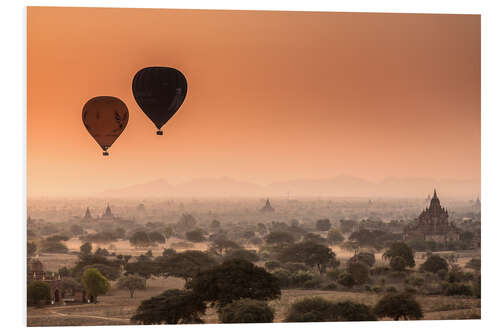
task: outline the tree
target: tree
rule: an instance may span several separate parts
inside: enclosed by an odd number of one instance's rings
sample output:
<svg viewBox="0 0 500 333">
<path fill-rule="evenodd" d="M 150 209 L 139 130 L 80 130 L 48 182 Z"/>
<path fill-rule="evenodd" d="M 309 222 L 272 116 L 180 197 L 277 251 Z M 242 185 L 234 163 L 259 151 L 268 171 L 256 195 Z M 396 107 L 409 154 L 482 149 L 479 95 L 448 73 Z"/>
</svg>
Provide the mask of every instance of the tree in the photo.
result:
<svg viewBox="0 0 500 333">
<path fill-rule="evenodd" d="M 366 264 L 367 266 L 372 267 L 375 263 L 375 256 L 373 253 L 367 252 L 360 252 L 349 259 L 349 262 L 362 262 Z"/>
<path fill-rule="evenodd" d="M 401 257 L 405 260 L 406 264 L 406 266 L 413 267 L 415 266 L 415 263 L 413 253 L 411 249 L 408 245 L 403 242 L 393 242 L 390 246 L 388 250 L 383 254 L 383 258 L 385 259 L 389 259 L 389 260 L 395 257 Z"/>
<path fill-rule="evenodd" d="M 110 289 L 110 285 L 107 279 L 100 273 L 98 269 L 94 268 L 90 268 L 85 270 L 82 277 L 82 281 L 87 293 L 90 297 L 94 299 L 94 302 L 97 302 L 97 297 L 106 293 Z"/>
<path fill-rule="evenodd" d="M 86 242 L 80 246 L 80 258 L 90 256 L 92 253 L 92 247 L 91 243 L 87 242 Z"/>
<path fill-rule="evenodd" d="M 28 284 L 27 291 L 27 302 L 29 306 L 42 306 L 50 302 L 51 295 L 50 294 L 50 286 L 45 282 L 37 281 L 33 281 Z"/>
<path fill-rule="evenodd" d="M 174 289 L 170 289 L 157 296 L 153 297 L 148 300 L 142 301 L 131 321 L 135 323 L 150 325 L 155 324 L 179 324 L 202 323 L 200 316 L 204 314 L 206 310 L 206 305 L 200 298 L 191 291 Z"/>
<path fill-rule="evenodd" d="M 448 262 L 443 258 L 437 255 L 430 255 L 426 260 L 420 267 L 423 271 L 431 272 L 436 273 L 440 270 L 444 270 L 448 271 Z"/>
<path fill-rule="evenodd" d="M 47 253 L 67 253 L 68 249 L 66 245 L 59 241 L 54 241 L 46 240 L 42 242 L 41 251 Z"/>
<path fill-rule="evenodd" d="M 143 231 L 137 231 L 131 236 L 129 240 L 130 244 L 136 247 L 145 247 L 150 246 L 152 242 L 147 233 Z"/>
<path fill-rule="evenodd" d="M 127 273 L 132 274 L 136 274 L 148 280 L 152 275 L 158 274 L 158 268 L 155 262 L 154 263 L 150 256 L 140 255 L 136 262 L 129 262 L 125 265 L 125 269 Z"/>
<path fill-rule="evenodd" d="M 148 233 L 149 238 L 152 242 L 159 243 L 163 244 L 166 241 L 164 236 L 159 232 L 155 231 Z"/>
<path fill-rule="evenodd" d="M 205 301 L 211 302 L 212 305 L 216 305 L 219 309 L 235 300 L 246 298 L 262 300 L 270 300 L 278 298 L 281 294 L 278 279 L 264 269 L 244 260 L 228 260 L 218 266 L 202 271 L 194 277 L 191 284 L 193 292 Z"/>
<path fill-rule="evenodd" d="M 307 233 L 303 236 L 303 240 L 304 242 L 309 241 L 311 241 L 319 244 L 326 245 L 329 243 L 327 239 L 320 236 L 320 235 L 312 233 Z"/>
<path fill-rule="evenodd" d="M 268 244 L 279 245 L 294 243 L 295 239 L 293 235 L 287 232 L 281 231 L 274 231 L 270 233 L 265 237 L 265 240 Z"/>
<path fill-rule="evenodd" d="M 341 219 L 340 222 L 340 228 L 342 232 L 343 233 L 347 233 L 352 232 L 352 231 L 356 224 L 356 221 L 352 220 L 345 220 Z"/>
<path fill-rule="evenodd" d="M 341 232 L 336 228 L 333 228 L 328 231 L 327 240 L 332 244 L 336 244 L 340 243 L 344 241 L 344 238 Z"/>
<path fill-rule="evenodd" d="M 28 257 L 32 257 L 36 254 L 37 248 L 36 244 L 33 242 L 27 242 L 27 255 Z"/>
<path fill-rule="evenodd" d="M 204 236 L 204 232 L 200 229 L 195 229 L 197 230 L 193 230 L 186 232 L 186 239 L 192 242 L 202 242 L 206 240 Z"/>
<path fill-rule="evenodd" d="M 396 321 L 402 318 L 406 320 L 410 319 L 417 320 L 422 318 L 423 316 L 422 310 L 419 303 L 415 299 L 412 295 L 405 293 L 390 293 L 381 298 L 377 303 L 374 308 L 374 313 L 380 318 L 389 317 Z"/>
<path fill-rule="evenodd" d="M 390 264 L 391 268 L 396 271 L 404 271 L 407 263 L 406 262 L 403 257 L 397 256 L 392 258 L 391 257 Z"/>
<path fill-rule="evenodd" d="M 230 250 L 225 256 L 225 260 L 237 259 L 241 259 L 246 260 L 250 262 L 257 262 L 259 259 L 259 257 L 255 250 L 237 249 L 233 250 Z"/>
<path fill-rule="evenodd" d="M 119 278 L 120 274 L 120 267 L 116 265 L 110 266 L 112 265 L 100 264 L 94 264 L 92 265 L 88 265 L 83 267 L 83 271 L 84 271 L 90 268 L 94 268 L 98 270 L 106 279 L 113 281 Z"/>
<path fill-rule="evenodd" d="M 329 301 L 321 297 L 312 297 L 310 298 L 306 298 L 293 303 L 285 319 L 285 322 L 317 322 L 340 321 L 375 321 L 376 319 L 370 307 L 365 305 L 348 301 L 336 303 Z"/>
<path fill-rule="evenodd" d="M 348 264 L 348 271 L 349 273 L 352 277 L 356 285 L 357 284 L 362 284 L 368 281 L 369 275 L 369 267 L 364 263 L 360 261 L 353 261 Z"/>
<path fill-rule="evenodd" d="M 232 302 L 224 306 L 219 313 L 219 320 L 223 323 L 268 323 L 273 322 L 274 316 L 274 312 L 265 301 L 250 299 L 241 299 Z"/>
<path fill-rule="evenodd" d="M 319 231 L 327 231 L 331 228 L 331 224 L 329 219 L 318 219 L 316 223 L 316 229 Z"/>
<path fill-rule="evenodd" d="M 168 239 L 172 237 L 174 233 L 174 231 L 172 227 L 171 226 L 167 226 L 164 230 L 163 233 L 166 240 L 168 241 Z"/>
<path fill-rule="evenodd" d="M 309 241 L 310 242 L 303 242 L 291 245 L 284 249 L 279 256 L 279 260 L 286 262 L 294 262 L 303 263 L 311 267 L 317 267 L 320 273 L 325 271 L 327 266 L 334 266 L 337 264 L 334 252 L 326 246 Z"/>
<path fill-rule="evenodd" d="M 184 213 L 181 217 L 176 226 L 176 228 L 182 231 L 192 230 L 196 225 L 197 224 L 197 220 L 190 214 L 188 214 Z"/>
<path fill-rule="evenodd" d="M 123 289 L 128 289 L 130 293 L 130 297 L 133 298 L 135 290 L 141 290 L 146 288 L 146 280 L 143 278 L 137 275 L 129 275 L 127 276 L 122 276 L 118 281 L 118 288 Z"/>
<path fill-rule="evenodd" d="M 184 279 L 186 283 L 202 270 L 215 266 L 216 262 L 210 255 L 201 251 L 190 250 L 179 253 L 177 253 L 166 256 L 156 257 L 155 262 L 157 269 L 156 274 L 160 274 L 166 277 L 171 276 L 182 278 Z"/>
<path fill-rule="evenodd" d="M 217 237 L 211 242 L 209 250 L 219 255 L 224 255 L 225 252 L 226 254 L 229 250 L 233 250 L 241 248 L 238 244 L 224 237 Z"/>
<path fill-rule="evenodd" d="M 83 227 L 77 224 L 75 224 L 70 227 L 70 231 L 74 236 L 78 236 L 84 234 L 84 230 Z"/>
<path fill-rule="evenodd" d="M 354 279 L 351 274 L 347 273 L 348 272 L 343 272 L 338 276 L 337 281 L 340 284 L 348 288 L 352 288 L 355 284 L 356 283 Z"/>
</svg>

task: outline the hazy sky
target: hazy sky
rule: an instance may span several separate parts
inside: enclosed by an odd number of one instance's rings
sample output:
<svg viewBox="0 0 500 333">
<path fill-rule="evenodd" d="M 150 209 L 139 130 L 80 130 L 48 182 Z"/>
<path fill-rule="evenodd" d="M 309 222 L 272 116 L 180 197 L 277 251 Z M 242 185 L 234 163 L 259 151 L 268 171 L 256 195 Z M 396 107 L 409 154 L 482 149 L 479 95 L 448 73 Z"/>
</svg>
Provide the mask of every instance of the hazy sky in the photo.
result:
<svg viewBox="0 0 500 333">
<path fill-rule="evenodd" d="M 480 15 L 437 15 L 175 10 L 29 7 L 28 12 L 28 83 L 27 166 L 28 195 L 68 195 L 90 192 L 163 178 L 173 182 L 195 178 L 226 176 L 260 183 L 299 178 L 320 178 L 346 174 L 374 180 L 390 177 L 411 177 L 480 179 Z M 156 129 L 134 101 L 131 88 L 132 78 L 139 69 L 149 66 L 172 66 L 183 72 L 188 81 L 188 94 L 181 109 L 164 127 L 164 136 L 155 136 Z M 82 125 L 82 107 L 88 99 L 101 95 L 115 96 L 125 101 L 130 113 L 128 126 L 109 151 L 111 156 L 103 157 L 100 148 Z"/>
</svg>

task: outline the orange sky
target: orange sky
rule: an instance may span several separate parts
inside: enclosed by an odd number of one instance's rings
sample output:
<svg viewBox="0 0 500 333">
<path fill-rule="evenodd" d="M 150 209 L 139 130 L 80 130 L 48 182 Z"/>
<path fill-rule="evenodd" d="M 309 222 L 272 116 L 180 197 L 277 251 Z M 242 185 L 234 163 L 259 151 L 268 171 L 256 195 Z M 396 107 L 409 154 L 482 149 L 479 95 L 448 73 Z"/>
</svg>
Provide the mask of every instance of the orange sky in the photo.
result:
<svg viewBox="0 0 500 333">
<path fill-rule="evenodd" d="M 161 178 L 174 182 L 195 178 L 224 176 L 261 183 L 299 178 L 325 178 L 345 174 L 376 180 L 388 177 L 412 177 L 480 179 L 480 15 L 442 15 L 166 10 L 29 7 L 27 17 L 28 87 L 27 168 L 28 196 L 83 194 Z M 165 66 L 178 68 L 188 79 L 188 94 L 181 109 L 164 127 L 165 136 L 155 136 L 156 129 L 135 103 L 131 89 L 132 78 L 139 69 L 148 66 Z M 125 102 L 130 113 L 128 126 L 109 151 L 111 156 L 103 157 L 100 148 L 82 125 L 81 109 L 87 100 L 98 95 L 116 96 Z"/>
</svg>

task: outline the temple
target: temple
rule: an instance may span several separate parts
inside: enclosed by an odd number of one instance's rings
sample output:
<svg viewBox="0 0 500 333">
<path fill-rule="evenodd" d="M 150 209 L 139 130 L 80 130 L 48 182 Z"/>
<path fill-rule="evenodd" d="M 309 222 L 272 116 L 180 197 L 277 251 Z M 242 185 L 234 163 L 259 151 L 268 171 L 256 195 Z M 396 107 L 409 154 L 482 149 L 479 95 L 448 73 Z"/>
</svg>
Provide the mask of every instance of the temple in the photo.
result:
<svg viewBox="0 0 500 333">
<path fill-rule="evenodd" d="M 269 199 L 267 199 L 266 202 L 265 206 L 260 209 L 261 212 L 274 212 L 274 208 L 271 205 Z"/>
<path fill-rule="evenodd" d="M 422 211 L 416 223 L 408 225 L 405 229 L 403 235 L 404 240 L 411 239 L 418 239 L 431 240 L 437 242 L 447 242 L 459 240 L 460 231 L 454 224 L 449 222 L 449 215 L 447 210 L 441 206 L 440 202 L 435 189 L 434 194 L 430 202 L 429 207 Z"/>
</svg>

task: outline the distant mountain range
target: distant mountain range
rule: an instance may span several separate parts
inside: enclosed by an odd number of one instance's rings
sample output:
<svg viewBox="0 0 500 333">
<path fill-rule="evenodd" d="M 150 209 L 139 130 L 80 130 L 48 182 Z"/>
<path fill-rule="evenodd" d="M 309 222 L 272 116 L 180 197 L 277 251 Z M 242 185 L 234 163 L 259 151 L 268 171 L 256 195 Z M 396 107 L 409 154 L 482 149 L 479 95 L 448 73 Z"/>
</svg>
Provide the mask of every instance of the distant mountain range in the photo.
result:
<svg viewBox="0 0 500 333">
<path fill-rule="evenodd" d="M 138 197 L 142 198 L 175 197 L 265 197 L 282 196 L 303 197 L 425 197 L 436 188 L 439 194 L 445 196 L 475 199 L 480 193 L 480 180 L 442 180 L 407 178 L 387 178 L 380 182 L 373 182 L 360 178 L 342 175 L 333 178 L 323 179 L 299 179 L 287 181 L 276 182 L 266 185 L 260 185 L 249 182 L 241 181 L 225 177 L 221 178 L 197 179 L 174 185 L 164 179 L 160 179 L 141 184 L 137 184 L 121 188 L 107 190 L 95 195 L 101 197 L 116 197 L 129 198 Z"/>
</svg>

